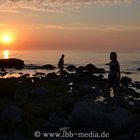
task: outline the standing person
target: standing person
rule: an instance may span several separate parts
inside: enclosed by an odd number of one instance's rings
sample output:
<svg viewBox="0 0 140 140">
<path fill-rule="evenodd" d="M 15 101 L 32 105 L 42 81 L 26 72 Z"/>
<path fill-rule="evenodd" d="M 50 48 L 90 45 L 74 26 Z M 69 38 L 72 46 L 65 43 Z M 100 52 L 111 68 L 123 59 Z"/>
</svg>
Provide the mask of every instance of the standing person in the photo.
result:
<svg viewBox="0 0 140 140">
<path fill-rule="evenodd" d="M 113 90 L 115 102 L 115 105 L 117 100 L 118 95 L 117 90 L 120 84 L 120 67 L 119 63 L 117 59 L 117 53 L 115 52 L 111 52 L 110 55 L 110 60 L 111 60 L 109 64 L 109 71 L 108 80 L 107 93 L 107 97 L 111 98 L 110 97 L 110 88 L 114 89 Z"/>
<path fill-rule="evenodd" d="M 64 55 L 63 53 L 58 63 L 58 67 L 60 70 L 60 75 L 62 76 L 63 75 L 64 63 Z"/>
</svg>

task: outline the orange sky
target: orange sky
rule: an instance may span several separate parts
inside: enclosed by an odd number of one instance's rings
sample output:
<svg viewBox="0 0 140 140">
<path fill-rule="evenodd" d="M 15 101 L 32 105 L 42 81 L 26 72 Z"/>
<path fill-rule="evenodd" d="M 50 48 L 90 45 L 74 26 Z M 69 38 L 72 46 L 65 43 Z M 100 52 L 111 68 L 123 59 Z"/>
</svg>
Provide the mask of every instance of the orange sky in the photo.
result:
<svg viewBox="0 0 140 140">
<path fill-rule="evenodd" d="M 0 42 L 0 47 L 3 51 L 3 49 L 63 49 L 79 49 L 100 50 L 119 49 L 117 50 L 125 49 L 129 50 L 133 49 L 140 49 L 140 15 L 139 17 L 140 9 L 140 1 L 129 0 L 125 0 L 123 4 L 123 0 L 117 3 L 115 0 L 109 0 L 106 4 L 106 0 L 102 3 L 98 3 L 98 0 L 92 0 L 98 4 L 96 4 L 89 1 L 85 2 L 83 1 L 75 2 L 71 0 L 68 2 L 60 2 L 56 0 L 56 2 L 45 0 L 46 5 L 39 0 L 34 3 L 33 4 L 33 0 L 29 2 L 25 1 L 10 2 L 6 0 L 6 1 L 0 4 L 0 33 L 5 32 L 12 34 L 14 40 L 11 44 L 5 45 Z"/>
</svg>

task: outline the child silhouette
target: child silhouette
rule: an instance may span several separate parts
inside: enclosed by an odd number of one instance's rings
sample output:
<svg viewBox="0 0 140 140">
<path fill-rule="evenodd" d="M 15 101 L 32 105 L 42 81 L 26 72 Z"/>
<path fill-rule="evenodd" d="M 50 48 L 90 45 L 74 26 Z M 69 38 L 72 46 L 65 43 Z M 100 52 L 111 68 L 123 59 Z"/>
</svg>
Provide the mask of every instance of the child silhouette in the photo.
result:
<svg viewBox="0 0 140 140">
<path fill-rule="evenodd" d="M 117 59 L 117 53 L 115 52 L 111 52 L 110 55 L 110 59 L 111 61 L 109 63 L 109 73 L 108 78 L 107 93 L 107 97 L 110 98 L 110 89 L 112 88 L 113 90 L 115 102 L 117 101 L 117 99 L 118 95 L 117 90 L 120 84 L 120 67 L 119 63 Z"/>
<path fill-rule="evenodd" d="M 63 71 L 64 67 L 64 55 L 63 53 L 58 63 L 58 67 L 60 71 L 59 70 L 61 77 L 63 75 L 64 69 Z"/>
</svg>

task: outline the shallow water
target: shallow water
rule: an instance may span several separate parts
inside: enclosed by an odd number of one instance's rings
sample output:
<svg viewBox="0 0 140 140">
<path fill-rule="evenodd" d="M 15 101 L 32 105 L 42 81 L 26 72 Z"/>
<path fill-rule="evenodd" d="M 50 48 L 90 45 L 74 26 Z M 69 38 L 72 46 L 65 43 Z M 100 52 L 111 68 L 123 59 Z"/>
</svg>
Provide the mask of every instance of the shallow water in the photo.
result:
<svg viewBox="0 0 140 140">
<path fill-rule="evenodd" d="M 107 70 L 108 70 L 108 66 L 104 65 L 110 61 L 109 58 L 110 51 L 68 51 L 57 51 L 35 50 L 19 50 L 17 51 L 11 50 L 10 49 L 8 58 L 18 58 L 24 60 L 26 65 L 32 64 L 37 65 L 52 64 L 56 66 L 61 55 L 61 54 L 65 54 L 65 65 L 73 64 L 77 66 L 81 65 L 85 65 L 89 63 L 95 64 L 98 67 L 104 68 Z M 140 51 L 138 50 L 136 51 L 117 51 L 118 55 L 118 59 L 120 63 L 121 69 L 121 71 L 132 72 L 132 74 L 126 75 L 130 77 L 135 81 L 140 81 L 140 71 L 137 71 L 137 68 L 140 68 Z M 33 72 L 36 70 L 21 70 L 24 72 Z M 3 58 L 4 56 L 3 51 L 0 51 L 0 57 Z M 43 70 L 38 70 L 36 71 L 43 72 L 41 71 Z M 44 72 L 48 72 L 49 71 L 42 71 Z"/>
</svg>

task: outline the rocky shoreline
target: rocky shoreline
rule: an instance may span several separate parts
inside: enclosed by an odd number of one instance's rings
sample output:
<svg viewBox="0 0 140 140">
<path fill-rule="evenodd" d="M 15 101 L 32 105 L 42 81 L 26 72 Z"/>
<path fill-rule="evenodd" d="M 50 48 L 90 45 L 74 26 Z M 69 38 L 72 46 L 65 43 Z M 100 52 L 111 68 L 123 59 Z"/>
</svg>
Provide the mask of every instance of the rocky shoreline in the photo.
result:
<svg viewBox="0 0 140 140">
<path fill-rule="evenodd" d="M 108 132 L 110 136 L 109 139 L 117 140 L 134 139 L 138 140 L 140 137 L 140 107 L 139 109 L 140 101 L 140 93 L 136 92 L 133 88 L 140 89 L 140 82 L 133 82 L 132 78 L 126 77 L 121 77 L 121 85 L 119 89 L 119 96 L 116 107 L 112 106 L 113 97 L 109 103 L 104 97 L 105 88 L 105 84 L 107 80 L 102 74 L 106 73 L 106 71 L 91 64 L 87 64 L 89 65 L 77 67 L 73 65 L 67 66 L 65 73 L 63 77 L 58 74 L 54 72 L 46 74 L 47 73 L 37 73 L 30 77 L 30 75 L 21 73 L 19 77 L 4 78 L 0 78 L 0 137 L 1 140 L 7 140 L 7 138 L 14 140 L 18 139 L 23 140 L 27 140 L 34 139 L 34 131 L 47 132 L 62 132 L 62 130 L 73 133 L 84 132 L 90 133 L 88 132 L 94 131 L 99 133 L 103 131 Z M 42 69 L 55 69 L 55 67 L 51 65 L 45 65 L 40 67 Z M 73 139 L 78 139 L 75 135 Z M 96 138 L 87 138 L 93 140 Z M 95 74 L 100 73 L 98 76 Z M 43 137 L 39 138 L 43 140 Z M 64 140 L 69 138 L 63 138 Z"/>
</svg>

